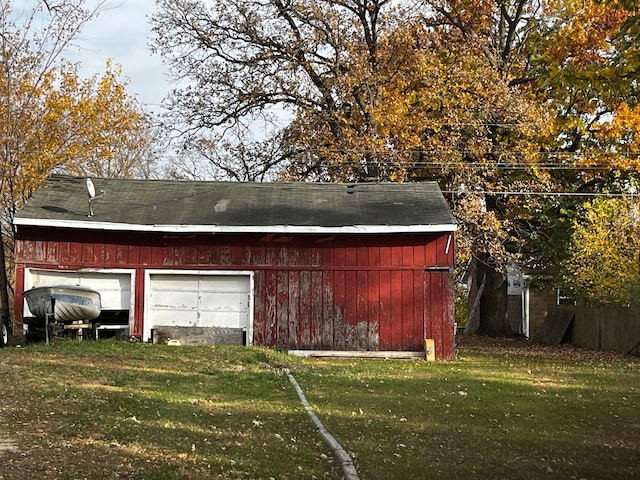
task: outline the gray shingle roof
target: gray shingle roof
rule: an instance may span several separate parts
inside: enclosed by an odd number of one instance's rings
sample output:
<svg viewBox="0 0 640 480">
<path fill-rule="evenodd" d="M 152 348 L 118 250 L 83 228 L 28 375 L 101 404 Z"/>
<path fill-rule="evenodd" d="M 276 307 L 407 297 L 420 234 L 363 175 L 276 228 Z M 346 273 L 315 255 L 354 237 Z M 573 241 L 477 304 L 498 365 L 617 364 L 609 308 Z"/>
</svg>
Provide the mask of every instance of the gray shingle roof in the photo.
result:
<svg viewBox="0 0 640 480">
<path fill-rule="evenodd" d="M 274 183 L 196 182 L 161 180 L 93 179 L 97 196 L 93 203 L 94 216 L 88 217 L 88 197 L 85 177 L 54 176 L 49 178 L 16 215 L 16 225 L 33 225 L 136 230 L 189 231 L 272 231 L 274 226 L 290 231 L 359 229 L 363 231 L 389 229 L 393 231 L 450 231 L 455 229 L 455 221 L 437 184 L 433 182 L 399 184 L 383 183 L 345 184 L 313 183 Z"/>
</svg>

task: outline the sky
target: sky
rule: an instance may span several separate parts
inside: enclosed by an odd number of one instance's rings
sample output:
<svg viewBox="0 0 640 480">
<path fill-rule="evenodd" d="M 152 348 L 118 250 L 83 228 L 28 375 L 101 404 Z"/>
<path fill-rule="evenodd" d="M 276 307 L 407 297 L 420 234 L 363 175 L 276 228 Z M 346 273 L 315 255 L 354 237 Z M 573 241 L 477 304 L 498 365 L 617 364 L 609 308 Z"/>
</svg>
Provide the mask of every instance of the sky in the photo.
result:
<svg viewBox="0 0 640 480">
<path fill-rule="evenodd" d="M 109 0 L 109 8 L 101 12 L 99 16 L 86 25 L 75 42 L 79 48 L 72 48 L 64 55 L 71 60 L 81 62 L 81 74 L 87 77 L 104 72 L 107 59 L 111 58 L 114 63 L 122 66 L 122 76 L 131 79 L 127 91 L 137 97 L 140 102 L 146 106 L 148 111 L 157 113 L 162 99 L 172 88 L 166 77 L 166 71 L 159 56 L 152 54 L 148 46 L 151 30 L 149 18 L 155 10 L 155 0 Z M 86 7 L 91 8 L 99 4 L 99 0 L 86 0 Z"/>
</svg>

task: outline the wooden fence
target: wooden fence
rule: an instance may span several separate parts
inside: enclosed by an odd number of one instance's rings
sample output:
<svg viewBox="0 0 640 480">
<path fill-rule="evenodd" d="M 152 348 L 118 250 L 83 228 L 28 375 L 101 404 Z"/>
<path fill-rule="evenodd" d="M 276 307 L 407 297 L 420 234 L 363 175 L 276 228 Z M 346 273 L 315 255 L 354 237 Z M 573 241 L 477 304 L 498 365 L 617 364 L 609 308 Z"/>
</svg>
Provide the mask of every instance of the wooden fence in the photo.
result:
<svg viewBox="0 0 640 480">
<path fill-rule="evenodd" d="M 549 313 L 545 326 L 545 334 L 542 340 L 551 343 L 565 342 L 576 346 L 599 350 L 607 350 L 640 355 L 640 309 L 620 307 L 592 308 L 560 306 Z"/>
</svg>

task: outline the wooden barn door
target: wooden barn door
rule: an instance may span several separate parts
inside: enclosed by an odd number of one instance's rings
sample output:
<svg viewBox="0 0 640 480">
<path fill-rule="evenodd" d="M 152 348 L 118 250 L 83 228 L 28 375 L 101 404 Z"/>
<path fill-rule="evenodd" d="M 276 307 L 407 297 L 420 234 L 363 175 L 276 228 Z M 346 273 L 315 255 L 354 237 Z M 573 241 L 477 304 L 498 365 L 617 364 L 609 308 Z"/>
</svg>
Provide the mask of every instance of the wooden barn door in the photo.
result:
<svg viewBox="0 0 640 480">
<path fill-rule="evenodd" d="M 453 269 L 447 268 L 434 268 L 425 270 L 425 279 L 424 283 L 425 293 L 424 325 L 425 339 L 434 339 L 436 358 L 451 359 L 455 357 L 455 334 L 454 330 L 455 316 L 454 277 Z"/>
</svg>

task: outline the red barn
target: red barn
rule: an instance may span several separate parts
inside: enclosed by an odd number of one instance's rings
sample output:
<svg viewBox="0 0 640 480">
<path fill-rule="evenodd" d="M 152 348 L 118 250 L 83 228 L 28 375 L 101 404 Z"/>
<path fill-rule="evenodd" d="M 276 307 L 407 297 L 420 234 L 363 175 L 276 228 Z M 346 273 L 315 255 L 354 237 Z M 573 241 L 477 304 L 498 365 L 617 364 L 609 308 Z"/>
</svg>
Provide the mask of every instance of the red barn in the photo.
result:
<svg viewBox="0 0 640 480">
<path fill-rule="evenodd" d="M 29 312 L 22 295 L 25 290 L 40 285 L 78 284 L 93 287 L 101 293 L 103 311 L 123 315 L 130 331 L 148 341 L 163 341 L 168 332 L 182 331 L 196 341 L 218 330 L 242 332 L 242 342 L 282 349 L 362 351 L 424 351 L 425 339 L 433 339 L 437 358 L 454 357 L 454 313 L 453 282 L 455 220 L 435 182 L 404 184 L 366 184 L 193 182 L 111 179 L 95 179 L 96 197 L 89 203 L 85 178 L 54 176 L 47 180 L 15 218 L 16 232 L 15 258 L 16 264 L 15 314 L 19 322 Z"/>
</svg>

